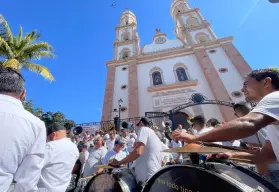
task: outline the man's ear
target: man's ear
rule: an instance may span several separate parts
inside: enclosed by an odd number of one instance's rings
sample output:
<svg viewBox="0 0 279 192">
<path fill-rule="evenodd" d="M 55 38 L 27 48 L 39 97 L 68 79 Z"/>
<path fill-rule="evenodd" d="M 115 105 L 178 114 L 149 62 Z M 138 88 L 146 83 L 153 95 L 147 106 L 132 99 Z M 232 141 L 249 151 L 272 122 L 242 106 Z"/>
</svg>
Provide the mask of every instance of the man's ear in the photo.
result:
<svg viewBox="0 0 279 192">
<path fill-rule="evenodd" d="M 269 77 L 268 77 L 264 79 L 264 86 L 266 87 L 270 87 L 271 86 L 272 88 L 272 79 Z"/>
<path fill-rule="evenodd" d="M 26 99 L 26 90 L 23 90 L 19 97 L 21 101 L 22 100 L 25 101 Z"/>
</svg>

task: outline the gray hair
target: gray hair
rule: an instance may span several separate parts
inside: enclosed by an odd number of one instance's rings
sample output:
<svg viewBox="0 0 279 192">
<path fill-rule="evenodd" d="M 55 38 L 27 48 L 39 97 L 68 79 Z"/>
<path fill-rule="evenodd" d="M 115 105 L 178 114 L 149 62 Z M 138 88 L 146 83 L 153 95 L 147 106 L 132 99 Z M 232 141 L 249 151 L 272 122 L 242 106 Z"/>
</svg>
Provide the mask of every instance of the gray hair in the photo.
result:
<svg viewBox="0 0 279 192">
<path fill-rule="evenodd" d="M 13 93 L 17 95 L 19 95 L 24 91 L 25 81 L 21 74 L 15 70 L 11 68 L 6 68 L 2 66 L 0 66 L 0 93 L 7 93 L 5 94 Z"/>
</svg>

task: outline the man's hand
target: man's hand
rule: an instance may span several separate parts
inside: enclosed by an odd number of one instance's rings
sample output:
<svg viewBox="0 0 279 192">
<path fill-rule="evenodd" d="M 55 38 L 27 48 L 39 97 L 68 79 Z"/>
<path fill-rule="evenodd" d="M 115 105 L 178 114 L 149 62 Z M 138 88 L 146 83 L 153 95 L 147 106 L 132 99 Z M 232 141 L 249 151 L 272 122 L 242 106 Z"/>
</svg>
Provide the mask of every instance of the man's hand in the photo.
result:
<svg viewBox="0 0 279 192">
<path fill-rule="evenodd" d="M 217 158 L 224 159 L 228 159 L 233 157 L 233 154 L 228 152 L 227 153 L 223 153 L 215 154 L 216 155 L 212 154 L 206 154 L 206 159 L 209 160 L 207 159 Z"/>
<path fill-rule="evenodd" d="M 114 159 L 110 161 L 109 165 L 113 166 L 114 167 L 120 167 L 121 163 L 122 162 L 115 159 Z"/>
<path fill-rule="evenodd" d="M 181 129 L 175 129 L 177 130 L 173 131 L 172 135 L 173 139 L 186 142 L 187 143 L 192 143 L 194 141 L 195 137 L 195 136 L 188 133 L 187 132 L 185 129 L 179 130 Z"/>
</svg>

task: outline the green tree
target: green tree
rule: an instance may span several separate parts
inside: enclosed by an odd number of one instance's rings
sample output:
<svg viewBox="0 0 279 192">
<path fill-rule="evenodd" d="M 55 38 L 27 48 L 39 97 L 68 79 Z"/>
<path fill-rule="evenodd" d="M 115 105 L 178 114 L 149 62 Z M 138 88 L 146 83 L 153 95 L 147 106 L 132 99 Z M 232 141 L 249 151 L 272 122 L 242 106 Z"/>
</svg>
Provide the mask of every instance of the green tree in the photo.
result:
<svg viewBox="0 0 279 192">
<path fill-rule="evenodd" d="M 34 63 L 33 62 L 34 60 L 38 60 L 42 58 L 53 58 L 56 56 L 52 52 L 53 49 L 51 45 L 46 42 L 38 41 L 40 37 L 36 30 L 32 31 L 33 32 L 27 33 L 24 37 L 22 27 L 20 27 L 18 35 L 14 36 L 12 32 L 8 23 L 2 15 L 0 15 L 0 65 L 13 68 L 19 71 L 24 70 L 28 70 L 39 74 L 50 81 L 54 80 L 53 76 L 47 67 Z"/>
</svg>

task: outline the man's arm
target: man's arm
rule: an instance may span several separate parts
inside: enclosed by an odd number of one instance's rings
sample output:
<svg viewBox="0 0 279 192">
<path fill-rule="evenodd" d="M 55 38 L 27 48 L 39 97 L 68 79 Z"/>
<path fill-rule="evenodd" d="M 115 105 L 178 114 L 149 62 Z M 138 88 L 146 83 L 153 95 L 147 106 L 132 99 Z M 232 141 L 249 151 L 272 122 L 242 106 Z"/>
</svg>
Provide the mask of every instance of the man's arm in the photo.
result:
<svg viewBox="0 0 279 192">
<path fill-rule="evenodd" d="M 41 129 L 40 129 L 38 134 L 33 144 L 30 149 L 29 153 L 27 155 L 23 160 L 15 175 L 14 180 L 15 178 L 16 184 L 14 190 L 15 192 L 22 191 L 26 191 L 30 192 L 37 191 L 37 185 L 41 175 L 41 169 L 43 168 L 44 162 L 44 158 L 46 146 L 46 129 L 44 124 L 42 123 Z"/>
<path fill-rule="evenodd" d="M 134 161 L 142 155 L 144 151 L 145 145 L 141 142 L 137 142 L 133 151 L 130 153 L 129 154 L 127 157 L 120 161 L 121 166 L 123 164 L 127 164 Z"/>
<path fill-rule="evenodd" d="M 225 125 L 221 127 L 200 135 L 192 136 L 190 138 L 190 142 L 201 141 L 213 142 L 216 141 L 229 141 L 247 137 L 252 135 L 256 133 L 262 128 L 276 121 L 276 120 L 269 116 L 263 114 L 257 113 L 249 113 L 249 114 L 243 117 L 229 122 Z M 186 142 L 188 141 L 189 142 L 186 137 Z"/>
<path fill-rule="evenodd" d="M 267 140 L 265 144 L 262 149 L 254 153 L 241 152 L 237 152 L 222 154 L 218 154 L 217 157 L 226 157 L 240 159 L 244 159 L 251 160 L 253 163 L 258 164 L 268 164 L 273 162 L 276 161 L 276 157 L 273 151 L 270 141 Z"/>
</svg>

